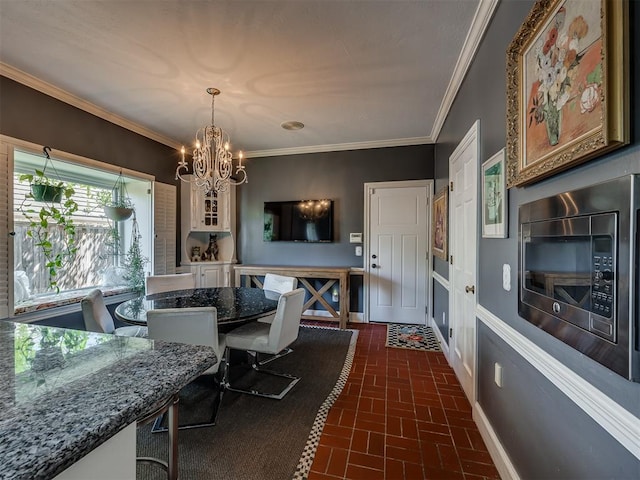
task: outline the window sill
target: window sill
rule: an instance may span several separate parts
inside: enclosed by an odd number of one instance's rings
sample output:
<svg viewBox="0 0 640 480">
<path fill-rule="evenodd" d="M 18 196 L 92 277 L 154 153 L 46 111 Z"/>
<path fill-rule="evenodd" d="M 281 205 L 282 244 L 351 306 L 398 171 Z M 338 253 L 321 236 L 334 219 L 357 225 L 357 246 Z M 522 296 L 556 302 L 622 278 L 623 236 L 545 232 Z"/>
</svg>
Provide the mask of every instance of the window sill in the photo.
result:
<svg viewBox="0 0 640 480">
<path fill-rule="evenodd" d="M 14 307 L 14 317 L 23 316 L 34 317 L 24 320 L 31 321 L 79 310 L 79 305 L 81 301 L 93 288 L 86 288 L 64 292 L 57 294 L 35 296 L 29 300 L 21 302 Z M 128 287 L 102 287 L 101 289 L 105 298 L 105 304 L 113 303 L 113 301 L 123 301 L 122 296 L 125 295 L 132 298 L 135 296 Z M 23 318 L 15 319 L 22 322 Z"/>
</svg>

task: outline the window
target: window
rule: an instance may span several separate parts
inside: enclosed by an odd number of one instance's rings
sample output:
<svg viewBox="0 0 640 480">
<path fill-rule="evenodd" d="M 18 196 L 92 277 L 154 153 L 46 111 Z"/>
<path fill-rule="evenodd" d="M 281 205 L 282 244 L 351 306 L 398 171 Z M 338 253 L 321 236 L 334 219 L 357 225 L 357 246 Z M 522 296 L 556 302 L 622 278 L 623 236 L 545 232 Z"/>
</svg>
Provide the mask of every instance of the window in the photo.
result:
<svg viewBox="0 0 640 480">
<path fill-rule="evenodd" d="M 126 254 L 131 245 L 134 217 L 138 226 L 143 257 L 152 259 L 151 182 L 148 178 L 137 178 L 129 171 L 122 175 L 122 186 L 115 189 L 118 172 L 114 172 L 113 167 L 96 162 L 85 162 L 53 157 L 47 164 L 45 173 L 48 178 L 70 184 L 75 191 L 71 198 L 77 203 L 78 209 L 72 216 L 76 231 L 75 240 L 76 254 L 57 269 L 55 288 L 51 285 L 49 272 L 46 266 L 47 259 L 35 239 L 28 235 L 29 223 L 26 211 L 29 207 L 37 213 L 43 205 L 56 206 L 25 197 L 31 190 L 29 182 L 20 179 L 21 175 L 33 173 L 44 168 L 45 160 L 42 154 L 16 148 L 13 152 L 13 229 L 15 233 L 13 245 L 14 287 L 14 313 L 18 314 L 53 306 L 76 302 L 91 288 L 101 288 L 105 294 L 126 292 L 128 288 L 126 262 Z M 123 221 L 114 221 L 107 218 L 100 202 L 121 195 L 129 197 L 135 210 L 133 217 Z M 58 251 L 62 244 L 62 229 L 51 224 L 47 227 L 54 250 Z M 150 261 L 145 268 L 146 272 L 152 271 Z"/>
</svg>

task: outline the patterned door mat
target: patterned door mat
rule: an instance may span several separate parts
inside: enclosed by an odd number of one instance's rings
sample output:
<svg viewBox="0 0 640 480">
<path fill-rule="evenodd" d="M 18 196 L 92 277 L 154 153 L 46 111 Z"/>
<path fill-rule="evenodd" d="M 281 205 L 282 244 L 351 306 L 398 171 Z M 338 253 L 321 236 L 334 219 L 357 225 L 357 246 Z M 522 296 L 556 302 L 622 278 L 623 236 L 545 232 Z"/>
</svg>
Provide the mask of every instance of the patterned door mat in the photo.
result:
<svg viewBox="0 0 640 480">
<path fill-rule="evenodd" d="M 435 335 L 431 328 L 426 326 L 402 324 L 387 324 L 387 334 L 386 347 L 411 349 L 429 351 L 442 351 Z"/>
</svg>

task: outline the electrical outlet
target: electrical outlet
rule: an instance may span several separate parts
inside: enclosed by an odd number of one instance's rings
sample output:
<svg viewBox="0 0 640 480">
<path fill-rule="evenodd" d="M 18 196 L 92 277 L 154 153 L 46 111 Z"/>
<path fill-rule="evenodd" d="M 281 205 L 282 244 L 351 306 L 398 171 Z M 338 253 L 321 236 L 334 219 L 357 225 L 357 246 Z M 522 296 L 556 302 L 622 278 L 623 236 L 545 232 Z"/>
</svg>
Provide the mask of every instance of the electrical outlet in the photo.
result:
<svg viewBox="0 0 640 480">
<path fill-rule="evenodd" d="M 358 256 L 362 256 L 363 252 L 362 250 L 362 246 L 356 246 L 355 249 L 355 255 Z"/>
</svg>

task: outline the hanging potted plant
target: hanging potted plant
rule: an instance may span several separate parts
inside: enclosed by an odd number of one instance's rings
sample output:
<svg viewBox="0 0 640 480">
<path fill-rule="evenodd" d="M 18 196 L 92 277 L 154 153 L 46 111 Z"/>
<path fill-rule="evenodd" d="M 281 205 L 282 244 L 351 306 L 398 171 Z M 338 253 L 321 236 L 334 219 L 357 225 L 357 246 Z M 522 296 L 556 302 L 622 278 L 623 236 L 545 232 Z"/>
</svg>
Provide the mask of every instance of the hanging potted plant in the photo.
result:
<svg viewBox="0 0 640 480">
<path fill-rule="evenodd" d="M 36 170 L 35 174 L 27 174 L 19 176 L 21 181 L 28 181 L 31 185 L 31 192 L 25 195 L 22 203 L 18 209 L 24 216 L 28 223 L 26 235 L 35 240 L 35 246 L 41 248 L 46 261 L 45 266 L 49 274 L 49 284 L 58 294 L 59 290 L 57 278 L 59 269 L 63 268 L 74 257 L 77 250 L 76 241 L 76 231 L 73 216 L 78 209 L 78 205 L 72 197 L 75 191 L 71 185 L 61 181 L 52 179 L 46 175 L 46 167 L 51 160 L 49 156 L 50 147 L 44 146 L 43 151 L 47 159 L 43 170 Z M 33 188 L 39 186 L 44 188 Z"/>
<path fill-rule="evenodd" d="M 127 271 L 124 277 L 128 285 L 135 293 L 144 294 L 145 288 L 145 273 L 144 269 L 149 260 L 142 255 L 141 245 L 140 244 L 141 236 L 136 218 L 134 213 L 131 236 L 131 245 L 125 256 L 125 266 Z"/>
<path fill-rule="evenodd" d="M 98 197 L 98 201 L 102 205 L 106 217 L 115 221 L 124 221 L 131 217 L 134 211 L 134 206 L 126 191 L 126 187 L 121 171 L 111 192 L 105 192 L 105 194 Z"/>
<path fill-rule="evenodd" d="M 31 198 L 36 201 L 43 202 L 60 203 L 64 195 L 65 186 L 63 182 L 52 180 L 45 174 L 47 166 L 51 161 L 49 154 L 51 148 L 45 145 L 43 152 L 46 158 L 44 166 L 42 170 L 36 169 L 34 174 L 25 174 L 20 176 L 20 181 L 28 181 L 30 184 Z"/>
</svg>

